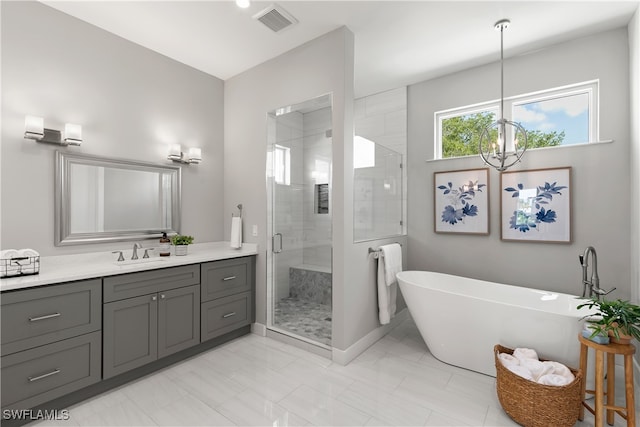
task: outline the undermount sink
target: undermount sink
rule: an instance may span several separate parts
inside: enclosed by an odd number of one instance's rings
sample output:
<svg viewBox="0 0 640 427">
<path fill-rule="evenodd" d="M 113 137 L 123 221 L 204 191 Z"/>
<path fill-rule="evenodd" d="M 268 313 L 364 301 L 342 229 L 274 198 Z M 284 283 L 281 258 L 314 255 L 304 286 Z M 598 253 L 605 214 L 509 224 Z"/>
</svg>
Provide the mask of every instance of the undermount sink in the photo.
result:
<svg viewBox="0 0 640 427">
<path fill-rule="evenodd" d="M 136 260 L 127 259 L 123 261 L 114 261 L 113 263 L 118 266 L 125 266 L 143 264 L 147 263 L 162 262 L 166 262 L 168 258 L 155 257 L 151 257 L 149 258 L 140 258 Z"/>
</svg>

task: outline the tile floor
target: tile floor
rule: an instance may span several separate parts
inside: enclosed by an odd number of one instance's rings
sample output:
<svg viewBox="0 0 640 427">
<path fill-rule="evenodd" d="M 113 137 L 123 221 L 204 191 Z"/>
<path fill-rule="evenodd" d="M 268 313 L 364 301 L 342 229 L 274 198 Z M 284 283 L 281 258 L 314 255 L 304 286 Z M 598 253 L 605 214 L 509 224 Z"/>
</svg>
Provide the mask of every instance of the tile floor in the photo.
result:
<svg viewBox="0 0 640 427">
<path fill-rule="evenodd" d="M 412 321 L 408 319 L 345 367 L 321 357 L 271 339 L 254 335 L 245 336 L 205 353 L 69 408 L 70 419 L 64 422 L 33 424 L 39 426 L 52 425 L 85 426 L 267 426 L 310 425 L 333 426 L 517 426 L 501 409 L 496 396 L 494 378 L 441 363 L 430 354 Z M 588 412 L 585 421 L 575 424 L 580 427 L 593 426 L 593 417 Z M 616 426 L 627 425 L 621 418 L 616 417 Z"/>
<path fill-rule="evenodd" d="M 275 323 L 278 327 L 289 331 L 293 333 L 313 340 L 317 342 L 329 345 L 331 344 L 331 306 L 297 298 L 289 297 L 277 301 L 275 311 Z"/>
</svg>

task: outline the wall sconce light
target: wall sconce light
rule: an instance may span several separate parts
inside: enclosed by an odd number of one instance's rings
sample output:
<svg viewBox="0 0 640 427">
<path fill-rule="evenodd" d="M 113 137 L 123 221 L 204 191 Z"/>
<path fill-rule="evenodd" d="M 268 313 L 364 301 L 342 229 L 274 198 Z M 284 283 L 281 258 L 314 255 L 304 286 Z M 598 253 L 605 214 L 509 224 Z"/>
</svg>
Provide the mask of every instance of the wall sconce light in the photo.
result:
<svg viewBox="0 0 640 427">
<path fill-rule="evenodd" d="M 175 144 L 170 147 L 168 159 L 178 163 L 189 164 L 198 164 L 202 161 L 201 149 L 196 147 L 189 148 L 187 153 L 182 152 L 182 148 L 179 144 Z"/>
<path fill-rule="evenodd" d="M 24 138 L 28 139 L 32 139 L 38 142 L 47 143 L 51 143 L 65 146 L 70 145 L 79 146 L 82 142 L 82 129 L 81 125 L 65 123 L 64 137 L 61 131 L 52 129 L 44 128 L 44 121 L 42 117 L 31 116 L 27 115 L 25 118 L 25 129 Z"/>
</svg>

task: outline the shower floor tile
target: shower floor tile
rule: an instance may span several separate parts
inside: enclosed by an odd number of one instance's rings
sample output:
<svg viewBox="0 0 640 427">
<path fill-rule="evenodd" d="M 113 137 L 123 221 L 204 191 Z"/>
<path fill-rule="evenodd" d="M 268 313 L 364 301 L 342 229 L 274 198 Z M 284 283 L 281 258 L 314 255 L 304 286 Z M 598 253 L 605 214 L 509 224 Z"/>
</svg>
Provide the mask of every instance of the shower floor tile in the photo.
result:
<svg viewBox="0 0 640 427">
<path fill-rule="evenodd" d="M 276 303 L 275 312 L 275 325 L 282 328 L 299 335 L 327 345 L 331 345 L 331 306 L 302 300 L 295 298 L 284 298 Z"/>
</svg>

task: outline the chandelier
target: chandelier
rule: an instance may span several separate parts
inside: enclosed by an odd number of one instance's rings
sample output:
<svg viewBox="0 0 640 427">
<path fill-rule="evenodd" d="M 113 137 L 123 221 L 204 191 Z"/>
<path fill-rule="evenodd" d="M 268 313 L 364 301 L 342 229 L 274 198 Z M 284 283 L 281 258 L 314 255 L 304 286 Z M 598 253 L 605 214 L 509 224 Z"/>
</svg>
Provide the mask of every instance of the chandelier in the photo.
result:
<svg viewBox="0 0 640 427">
<path fill-rule="evenodd" d="M 518 123 L 508 120 L 504 118 L 504 75 L 503 42 L 503 32 L 510 24 L 510 20 L 505 19 L 498 21 L 495 25 L 495 29 L 500 31 L 500 38 L 501 42 L 500 49 L 501 85 L 500 110 L 499 109 L 500 118 L 485 128 L 480 135 L 479 146 L 479 152 L 484 163 L 502 172 L 519 161 L 523 155 L 527 148 L 527 135 L 525 129 Z"/>
</svg>

